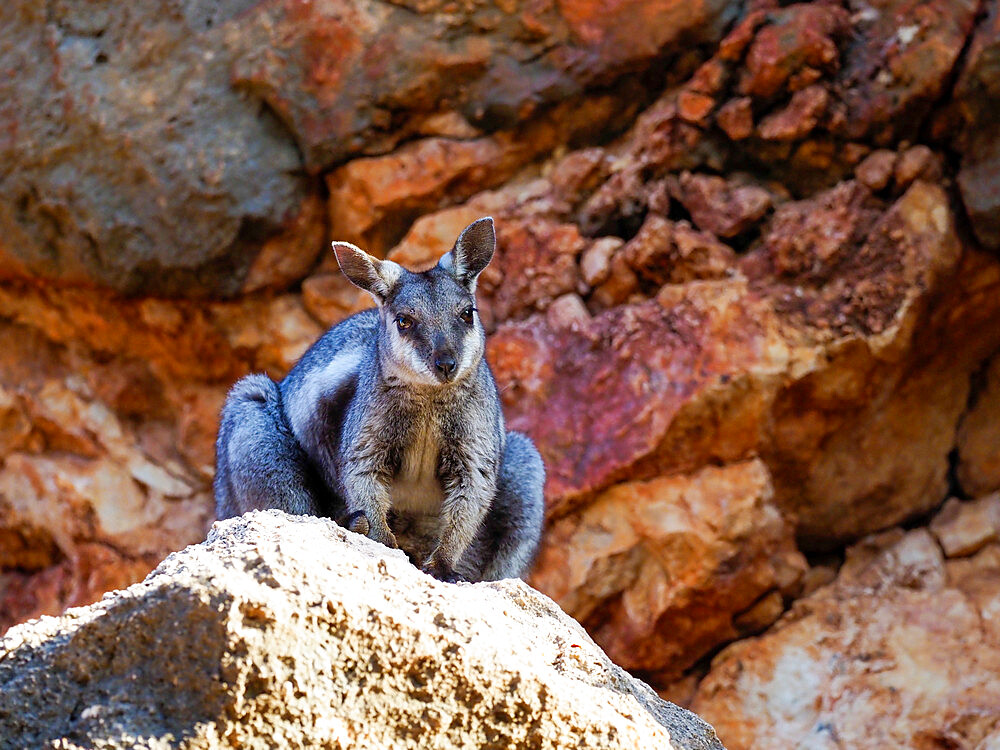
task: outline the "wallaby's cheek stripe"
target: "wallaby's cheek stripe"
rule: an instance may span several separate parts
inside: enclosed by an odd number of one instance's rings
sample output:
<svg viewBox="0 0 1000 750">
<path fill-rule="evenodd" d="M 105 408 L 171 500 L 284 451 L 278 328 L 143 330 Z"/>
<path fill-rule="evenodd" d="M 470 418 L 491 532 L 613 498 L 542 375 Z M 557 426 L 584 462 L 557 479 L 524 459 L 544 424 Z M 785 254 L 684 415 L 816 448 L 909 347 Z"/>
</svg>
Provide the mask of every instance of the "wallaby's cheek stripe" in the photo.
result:
<svg viewBox="0 0 1000 750">
<path fill-rule="evenodd" d="M 411 381 L 426 384 L 437 384 L 437 378 L 420 356 L 412 342 L 404 338 L 393 325 L 390 329 L 390 345 L 393 358 L 404 366 L 400 369 L 410 370 Z"/>
<path fill-rule="evenodd" d="M 481 335 L 478 328 L 474 327 L 464 334 L 462 348 L 462 355 L 459 368 L 455 376 L 460 376 L 467 373 L 481 353 L 482 347 Z"/>
<path fill-rule="evenodd" d="M 299 440 L 303 440 L 304 433 L 312 417 L 316 402 L 325 394 L 336 391 L 344 382 L 357 376 L 363 352 L 359 347 L 340 352 L 323 367 L 309 374 L 302 385 L 300 394 L 290 405 L 288 416 L 294 433 Z"/>
</svg>

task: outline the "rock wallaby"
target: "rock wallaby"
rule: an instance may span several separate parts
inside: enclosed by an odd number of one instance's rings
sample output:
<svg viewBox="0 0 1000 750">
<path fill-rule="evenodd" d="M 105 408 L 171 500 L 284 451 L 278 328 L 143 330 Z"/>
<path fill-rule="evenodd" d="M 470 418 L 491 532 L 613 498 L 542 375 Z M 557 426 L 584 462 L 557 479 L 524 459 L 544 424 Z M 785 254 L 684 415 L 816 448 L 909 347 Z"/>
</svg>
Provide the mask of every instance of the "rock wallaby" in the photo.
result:
<svg viewBox="0 0 1000 750">
<path fill-rule="evenodd" d="M 278 508 L 291 513 L 329 516 L 389 547 L 400 546 L 421 569 L 442 580 L 493 580 L 521 575 L 532 560 L 539 541 L 543 514 L 544 465 L 529 437 L 506 430 L 497 388 L 485 356 L 485 333 L 475 307 L 476 280 L 493 256 L 495 241 L 493 220 L 488 217 L 470 224 L 433 269 L 416 274 L 389 260 L 379 260 L 346 242 L 333 245 L 341 269 L 354 284 L 371 294 L 378 307 L 354 315 L 330 329 L 304 355 L 280 384 L 260 375 L 247 376 L 234 385 L 224 405 L 218 437 L 215 488 L 217 517 L 223 519 L 255 509 Z"/>
</svg>

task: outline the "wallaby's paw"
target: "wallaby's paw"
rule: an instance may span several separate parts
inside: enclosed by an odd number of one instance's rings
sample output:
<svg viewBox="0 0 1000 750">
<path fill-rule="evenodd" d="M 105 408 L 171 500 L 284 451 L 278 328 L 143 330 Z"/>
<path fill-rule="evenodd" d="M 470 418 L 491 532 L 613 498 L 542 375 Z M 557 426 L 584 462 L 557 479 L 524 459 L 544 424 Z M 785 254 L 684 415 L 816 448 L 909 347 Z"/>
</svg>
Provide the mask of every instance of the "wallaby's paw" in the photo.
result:
<svg viewBox="0 0 1000 750">
<path fill-rule="evenodd" d="M 362 511 L 357 511 L 349 516 L 343 525 L 351 531 L 368 537 L 370 530 L 370 524 L 366 514 Z"/>
<path fill-rule="evenodd" d="M 376 526 L 372 526 L 368 537 L 392 549 L 399 549 L 398 544 L 395 536 L 389 528 L 385 525 L 381 530 Z"/>
<path fill-rule="evenodd" d="M 443 582 L 452 583 L 464 582 L 466 580 L 450 566 L 433 558 L 426 562 L 422 568 L 423 572 Z"/>
</svg>

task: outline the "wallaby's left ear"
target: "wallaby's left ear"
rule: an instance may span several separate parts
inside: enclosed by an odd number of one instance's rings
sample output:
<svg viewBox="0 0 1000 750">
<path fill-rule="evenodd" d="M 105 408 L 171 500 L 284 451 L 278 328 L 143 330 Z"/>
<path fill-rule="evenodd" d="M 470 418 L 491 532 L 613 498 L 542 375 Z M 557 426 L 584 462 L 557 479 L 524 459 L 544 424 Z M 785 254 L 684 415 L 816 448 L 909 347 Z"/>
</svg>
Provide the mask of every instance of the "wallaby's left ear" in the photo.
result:
<svg viewBox="0 0 1000 750">
<path fill-rule="evenodd" d="M 492 217 L 485 217 L 474 222 L 464 229 L 451 251 L 441 258 L 438 265 L 451 271 L 458 281 L 467 287 L 474 288 L 477 278 L 490 262 L 494 253 L 496 242 L 494 223 Z"/>
</svg>

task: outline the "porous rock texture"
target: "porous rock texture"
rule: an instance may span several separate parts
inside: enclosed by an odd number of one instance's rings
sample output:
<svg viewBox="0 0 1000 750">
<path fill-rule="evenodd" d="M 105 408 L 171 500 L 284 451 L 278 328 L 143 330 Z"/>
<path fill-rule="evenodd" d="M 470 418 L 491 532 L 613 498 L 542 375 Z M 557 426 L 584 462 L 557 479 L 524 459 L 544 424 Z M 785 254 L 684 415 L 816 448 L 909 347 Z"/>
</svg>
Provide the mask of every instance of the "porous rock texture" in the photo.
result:
<svg viewBox="0 0 1000 750">
<path fill-rule="evenodd" d="M 142 582 L 89 606 L 13 628 L 0 642 L 0 747 L 243 747 L 408 748 L 600 747 L 723 750 L 711 727 L 689 712 L 665 701 L 608 659 L 579 626 L 548 599 L 518 580 L 466 585 L 442 584 L 419 572 L 403 555 L 336 526 L 331 521 L 267 511 L 216 524 L 206 542 L 171 555 Z"/>
<path fill-rule="evenodd" d="M 218 412 L 230 383 L 250 371 L 281 377 L 322 330 L 372 302 L 345 280 L 324 245 L 345 239 L 417 269 L 432 265 L 470 221 L 490 213 L 498 226 L 498 254 L 479 282 L 478 306 L 510 426 L 531 434 L 547 464 L 547 527 L 531 582 L 578 619 L 611 656 L 667 694 L 690 700 L 721 647 L 767 631 L 800 597 L 814 595 L 835 578 L 847 547 L 897 526 L 941 532 L 945 551 L 978 545 L 949 514 L 1000 489 L 996 426 L 1000 424 L 1000 311 L 997 4 L 977 1 L 661 2 L 610 0 L 462 2 L 364 0 L 163 2 L 101 7 L 79 0 L 44 5 L 10 1 L 0 12 L 0 383 L 0 627 L 96 599 L 102 591 L 138 580 L 166 553 L 202 539 L 211 519 L 210 483 Z M 763 710 L 749 731 L 767 737 L 779 714 Z M 886 588 L 865 601 L 871 612 L 894 606 Z"/>
<path fill-rule="evenodd" d="M 1000 603 L 1000 551 L 994 525 L 988 543 L 958 551 L 946 557 L 930 532 L 893 530 L 868 538 L 850 549 L 835 582 L 796 602 L 767 634 L 731 645 L 715 658 L 693 701 L 693 708 L 715 724 L 728 747 L 766 750 L 782 748 L 898 747 L 924 749 L 948 747 L 988 750 L 1000 739 L 1000 628 L 996 625 Z M 967 508 L 953 510 L 954 515 L 978 512 Z"/>
</svg>

